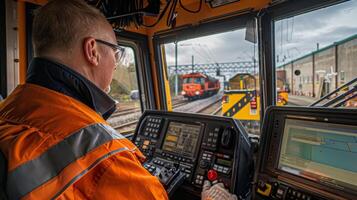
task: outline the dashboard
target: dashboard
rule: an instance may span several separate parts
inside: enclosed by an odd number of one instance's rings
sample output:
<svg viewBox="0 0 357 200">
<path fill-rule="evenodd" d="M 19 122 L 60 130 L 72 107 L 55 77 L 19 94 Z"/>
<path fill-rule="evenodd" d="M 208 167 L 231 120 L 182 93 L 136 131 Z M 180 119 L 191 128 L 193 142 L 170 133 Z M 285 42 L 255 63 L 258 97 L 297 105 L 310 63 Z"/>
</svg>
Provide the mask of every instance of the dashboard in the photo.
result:
<svg viewBox="0 0 357 200">
<path fill-rule="evenodd" d="M 357 110 L 349 109 L 313 108 L 309 107 L 305 108 L 301 107 L 272 107 L 266 110 L 260 147 L 259 163 L 258 167 L 257 176 L 256 199 L 292 199 L 296 200 L 351 199 L 356 199 L 357 192 Z"/>
<path fill-rule="evenodd" d="M 179 187 L 180 195 L 189 195 L 184 198 L 200 197 L 202 189 L 202 184 L 206 179 L 214 183 L 223 183 L 228 190 L 238 196 L 245 197 L 251 194 L 251 182 L 254 174 L 253 157 L 248 135 L 245 131 L 240 122 L 231 118 L 195 114 L 160 111 L 145 111 L 140 119 L 133 138 L 134 142 L 147 157 L 144 167 L 152 174 L 158 177 L 170 195 Z"/>
<path fill-rule="evenodd" d="M 140 119 L 132 140 L 148 159 L 142 164 L 150 173 L 158 178 L 168 192 L 170 199 L 199 199 L 204 181 L 208 179 L 212 183 L 223 183 L 226 189 L 237 195 L 239 199 L 305 200 L 336 199 L 348 200 L 353 199 L 357 196 L 357 131 L 357 110 L 322 108 L 300 107 L 271 107 L 267 109 L 263 122 L 258 155 L 252 153 L 258 148 L 253 136 L 248 136 L 240 121 L 231 118 L 197 114 L 160 111 L 145 111 Z M 253 158 L 257 158 L 257 166 L 255 170 Z"/>
</svg>

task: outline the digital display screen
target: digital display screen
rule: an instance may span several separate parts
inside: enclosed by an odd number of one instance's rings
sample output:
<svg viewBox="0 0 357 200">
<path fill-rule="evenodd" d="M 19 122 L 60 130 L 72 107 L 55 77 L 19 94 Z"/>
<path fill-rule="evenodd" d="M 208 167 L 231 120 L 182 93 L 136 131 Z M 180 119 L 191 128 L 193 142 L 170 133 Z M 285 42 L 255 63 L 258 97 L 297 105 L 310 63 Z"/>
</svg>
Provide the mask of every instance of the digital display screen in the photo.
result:
<svg viewBox="0 0 357 200">
<path fill-rule="evenodd" d="M 199 125 L 195 125 L 176 122 L 170 122 L 168 128 L 166 136 L 164 140 L 163 146 L 162 149 L 168 151 L 179 154 L 185 156 L 194 157 L 194 156 L 198 141 L 201 128 L 201 126 Z"/>
<path fill-rule="evenodd" d="M 286 119 L 285 123 L 284 132 L 278 166 L 279 169 L 284 171 L 310 180 L 341 189 L 348 188 L 357 191 L 357 126 L 342 125 L 324 122 L 317 122 L 293 119 Z"/>
<path fill-rule="evenodd" d="M 224 165 L 230 167 L 232 165 L 232 161 L 230 160 L 218 159 L 217 158 L 216 163 L 220 165 Z"/>
</svg>

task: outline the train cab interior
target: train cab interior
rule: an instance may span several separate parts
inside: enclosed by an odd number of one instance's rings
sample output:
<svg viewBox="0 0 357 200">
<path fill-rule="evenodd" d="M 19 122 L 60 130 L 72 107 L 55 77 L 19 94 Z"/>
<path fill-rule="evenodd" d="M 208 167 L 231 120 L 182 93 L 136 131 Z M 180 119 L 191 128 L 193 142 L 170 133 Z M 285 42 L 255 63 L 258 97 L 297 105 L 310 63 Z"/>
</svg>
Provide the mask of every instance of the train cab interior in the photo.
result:
<svg viewBox="0 0 357 200">
<path fill-rule="evenodd" d="M 214 184 L 223 183 L 225 188 L 240 199 L 335 200 L 352 200 L 357 198 L 357 21 L 357 0 L 138 0 L 84 0 L 102 12 L 113 27 L 119 45 L 125 49 L 125 53 L 114 74 L 109 95 L 117 102 L 116 110 L 107 121 L 115 130 L 132 141 L 146 157 L 143 167 L 159 179 L 166 190 L 170 199 L 201 199 L 202 183 L 207 180 Z M 25 82 L 27 68 L 33 57 L 31 38 L 33 15 L 36 9 L 48 2 L 47 0 L 4 0 L 0 4 L 0 94 L 4 100 L 17 86 Z M 1 188 L 6 184 L 6 159 L 1 159 Z"/>
</svg>

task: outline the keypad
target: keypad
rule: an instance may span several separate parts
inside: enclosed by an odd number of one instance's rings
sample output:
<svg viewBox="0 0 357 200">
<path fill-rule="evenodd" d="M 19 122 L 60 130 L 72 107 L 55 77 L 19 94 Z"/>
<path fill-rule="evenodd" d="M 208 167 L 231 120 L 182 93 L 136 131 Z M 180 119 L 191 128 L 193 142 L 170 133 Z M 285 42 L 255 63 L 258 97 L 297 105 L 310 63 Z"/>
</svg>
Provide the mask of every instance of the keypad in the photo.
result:
<svg viewBox="0 0 357 200">
<path fill-rule="evenodd" d="M 160 128 L 162 120 L 161 118 L 156 118 L 153 117 L 149 118 L 147 123 L 142 134 L 145 136 L 156 139 L 157 138 L 159 137 Z"/>
</svg>

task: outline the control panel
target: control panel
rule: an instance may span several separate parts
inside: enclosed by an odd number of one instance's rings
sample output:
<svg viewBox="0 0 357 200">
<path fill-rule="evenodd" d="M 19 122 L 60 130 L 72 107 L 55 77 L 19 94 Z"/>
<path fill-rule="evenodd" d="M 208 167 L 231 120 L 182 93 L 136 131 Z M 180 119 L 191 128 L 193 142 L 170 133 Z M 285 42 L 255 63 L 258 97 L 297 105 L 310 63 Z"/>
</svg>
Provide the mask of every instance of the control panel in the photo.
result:
<svg viewBox="0 0 357 200">
<path fill-rule="evenodd" d="M 229 118 L 204 115 L 156 111 L 145 111 L 139 122 L 133 138 L 134 142 L 147 157 L 144 167 L 152 174 L 158 177 L 168 191 L 176 189 L 173 185 L 183 182 L 180 188 L 194 195 L 199 196 L 201 192 L 203 182 L 206 180 L 223 183 L 229 191 L 242 197 L 250 194 L 250 185 L 254 172 L 252 162 L 251 146 L 249 142 L 248 136 L 239 121 Z"/>
<path fill-rule="evenodd" d="M 264 119 L 260 153 L 260 160 L 257 177 L 257 186 L 255 190 L 256 195 L 255 199 L 309 200 L 340 199 L 356 199 L 357 193 L 357 162 L 356 158 L 357 152 L 357 131 L 357 114 L 356 110 L 323 108 L 283 107 L 271 107 L 266 111 L 266 115 Z"/>
</svg>

